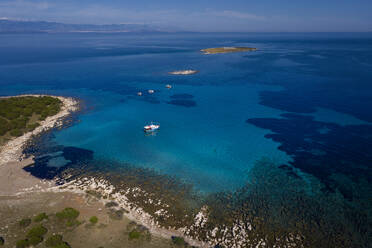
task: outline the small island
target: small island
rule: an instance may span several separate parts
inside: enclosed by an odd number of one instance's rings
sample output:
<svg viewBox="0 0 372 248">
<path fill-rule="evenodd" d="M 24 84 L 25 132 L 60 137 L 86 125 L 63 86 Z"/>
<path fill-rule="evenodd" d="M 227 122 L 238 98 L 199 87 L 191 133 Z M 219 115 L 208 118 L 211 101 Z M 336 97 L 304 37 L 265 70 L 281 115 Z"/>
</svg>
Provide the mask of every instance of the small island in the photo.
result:
<svg viewBox="0 0 372 248">
<path fill-rule="evenodd" d="M 190 69 L 188 70 L 181 70 L 177 71 L 169 72 L 169 74 L 174 75 L 190 75 L 198 73 L 200 71 L 194 70 L 190 70 Z"/>
<path fill-rule="evenodd" d="M 239 52 L 256 51 L 257 49 L 258 48 L 244 47 L 218 47 L 216 48 L 212 48 L 202 49 L 203 54 L 213 54 L 226 53 Z"/>
</svg>

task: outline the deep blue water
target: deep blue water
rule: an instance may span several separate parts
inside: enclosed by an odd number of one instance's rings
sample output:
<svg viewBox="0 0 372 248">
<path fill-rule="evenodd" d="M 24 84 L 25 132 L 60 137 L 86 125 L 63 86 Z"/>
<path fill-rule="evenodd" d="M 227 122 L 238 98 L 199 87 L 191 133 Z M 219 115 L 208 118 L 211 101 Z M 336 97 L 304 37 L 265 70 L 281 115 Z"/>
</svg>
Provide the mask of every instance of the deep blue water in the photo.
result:
<svg viewBox="0 0 372 248">
<path fill-rule="evenodd" d="M 191 183 L 198 189 L 205 192 L 239 189 L 245 182 L 247 173 L 257 160 L 267 156 L 283 168 L 294 168 L 318 178 L 330 192 L 338 189 L 347 197 L 352 197 L 352 192 L 341 183 L 335 182 L 334 175 L 342 175 L 354 180 L 365 179 L 371 183 L 372 139 L 372 34 L 291 34 L 258 34 L 245 34 L 155 34 L 148 35 L 130 34 L 36 34 L 0 35 L 0 95 L 12 95 L 24 93 L 44 93 L 78 97 L 83 100 L 86 107 L 75 124 L 71 127 L 55 133 L 54 142 L 59 145 L 90 150 L 95 159 L 129 163 L 135 166 L 151 168 L 161 173 L 174 176 Z M 250 46 L 258 48 L 257 52 L 212 55 L 202 55 L 199 49 L 219 46 Z M 145 136 L 141 128 L 150 121 L 161 122 L 161 130 L 154 136 Z M 169 71 L 191 69 L 200 70 L 198 74 L 186 76 L 167 75 Z M 49 162 L 50 166 L 64 165 L 69 160 L 55 159 Z M 138 97 L 136 92 L 154 89 L 155 94 Z M 173 89 L 166 89 L 165 84 L 171 84 Z"/>
</svg>

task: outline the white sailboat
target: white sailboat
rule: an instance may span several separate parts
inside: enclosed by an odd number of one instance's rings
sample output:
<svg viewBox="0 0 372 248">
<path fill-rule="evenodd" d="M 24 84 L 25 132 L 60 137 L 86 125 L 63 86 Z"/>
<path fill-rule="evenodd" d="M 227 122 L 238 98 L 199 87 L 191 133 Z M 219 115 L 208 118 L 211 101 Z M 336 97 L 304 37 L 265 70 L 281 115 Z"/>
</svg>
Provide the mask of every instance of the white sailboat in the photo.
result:
<svg viewBox="0 0 372 248">
<path fill-rule="evenodd" d="M 154 123 L 152 122 L 148 125 L 144 126 L 144 132 L 152 132 L 158 130 L 160 128 L 160 124 L 158 123 Z"/>
</svg>

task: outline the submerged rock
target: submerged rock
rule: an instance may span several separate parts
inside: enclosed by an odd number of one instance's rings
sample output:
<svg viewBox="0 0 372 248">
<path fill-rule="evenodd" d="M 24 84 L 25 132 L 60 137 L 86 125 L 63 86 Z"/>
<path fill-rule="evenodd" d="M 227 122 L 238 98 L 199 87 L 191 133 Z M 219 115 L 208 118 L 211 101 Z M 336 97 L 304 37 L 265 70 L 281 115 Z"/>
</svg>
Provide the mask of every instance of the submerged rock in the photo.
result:
<svg viewBox="0 0 372 248">
<path fill-rule="evenodd" d="M 192 100 L 178 99 L 176 100 L 172 100 L 167 102 L 168 104 L 180 106 L 187 107 L 194 107 L 196 106 L 196 102 Z"/>
</svg>

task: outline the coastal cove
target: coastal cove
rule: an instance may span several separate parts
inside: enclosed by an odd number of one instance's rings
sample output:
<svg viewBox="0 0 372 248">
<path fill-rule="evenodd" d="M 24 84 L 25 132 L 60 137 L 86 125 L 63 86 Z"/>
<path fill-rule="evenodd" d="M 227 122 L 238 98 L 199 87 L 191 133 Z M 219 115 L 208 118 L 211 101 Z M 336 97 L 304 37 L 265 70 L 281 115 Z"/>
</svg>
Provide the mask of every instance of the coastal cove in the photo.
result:
<svg viewBox="0 0 372 248">
<path fill-rule="evenodd" d="M 0 236 L 13 243 L 25 235 L 34 222 L 14 237 L 13 233 L 22 218 L 33 218 L 44 211 L 49 218 L 41 222 L 51 232 L 62 232 L 64 240 L 72 247 L 80 247 L 75 235 L 82 235 L 86 246 L 124 247 L 326 247 L 367 247 L 371 240 L 371 204 L 369 195 L 372 177 L 370 164 L 372 143 L 371 88 L 367 83 L 372 77 L 370 66 L 372 37 L 356 34 L 178 34 L 66 34 L 48 34 L 6 34 L 0 41 L 0 52 L 9 60 L 0 62 L 0 95 L 7 97 L 22 95 L 56 95 L 62 103 L 60 111 L 44 120 L 32 131 L 10 141 L 0 149 L 0 213 L 3 217 L 11 205 L 16 207 L 10 216 L 1 220 Z M 54 229 L 55 213 L 69 207 L 80 211 L 80 216 L 71 223 L 73 232 Z M 258 47 L 254 52 L 231 52 L 206 55 L 199 51 L 207 47 Z M 143 126 L 153 122 L 160 123 L 161 129 L 151 134 L 143 133 Z M 91 223 L 90 217 L 98 217 L 98 224 Z M 41 45 L 34 45 L 33 40 L 39 41 Z M 194 68 L 180 72 L 180 68 Z M 9 42 L 17 37 L 17 43 Z"/>
<path fill-rule="evenodd" d="M 74 181 L 64 184 L 57 180 L 56 173 L 52 178 L 42 179 L 29 173 L 28 168 L 33 167 L 39 158 L 29 154 L 24 154 L 23 150 L 30 146 L 29 142 L 50 134 L 51 130 L 57 130 L 66 126 L 65 122 L 71 114 L 79 110 L 79 101 L 72 98 L 56 96 L 28 94 L 23 95 L 4 97 L 0 99 L 20 99 L 49 97 L 57 99 L 61 102 L 60 110 L 55 114 L 41 121 L 39 126 L 34 129 L 8 141 L 0 147 L 0 216 L 8 216 L 1 220 L 2 227 L 0 229 L 1 237 L 7 246 L 17 243 L 17 248 L 21 242 L 14 237 L 25 235 L 23 230 L 19 230 L 18 225 L 30 217 L 34 218 L 41 211 L 48 211 L 51 217 L 57 209 L 69 208 L 73 206 L 81 211 L 83 218 L 90 217 L 86 214 L 94 214 L 102 218 L 100 228 L 104 228 L 108 236 L 118 229 L 130 236 L 134 231 L 140 229 L 139 235 L 142 236 L 148 229 L 144 226 L 135 223 L 139 222 L 145 224 L 155 236 L 146 242 L 141 241 L 141 247 L 173 247 L 171 238 L 177 235 L 184 235 L 180 231 L 163 229 L 154 224 L 148 215 L 137 208 L 133 209 L 130 203 L 126 199 L 123 205 L 111 200 L 117 200 L 110 194 L 113 188 L 109 184 L 105 185 L 98 179 L 91 178 L 91 184 L 86 184 L 87 188 L 73 187 Z M 89 224 L 85 224 L 85 228 L 78 228 L 84 221 L 74 226 L 68 232 L 80 233 L 86 239 L 82 247 L 90 247 L 90 245 L 99 243 L 106 244 L 105 240 L 98 240 L 94 243 L 90 240 L 92 233 L 85 230 L 93 228 Z M 134 242 L 118 239 L 110 247 L 122 247 L 124 241 L 128 247 L 136 247 L 139 241 Z M 69 245 L 80 244 L 82 236 L 78 238 L 68 234 Z M 60 234 L 66 232 L 58 223 L 47 223 L 43 222 L 51 228 L 56 228 Z M 189 242 L 205 248 L 203 244 L 189 239 Z M 13 205 L 16 209 L 8 209 Z M 45 206 L 45 202 L 50 203 Z M 132 210 L 130 213 L 127 209 Z"/>
</svg>

